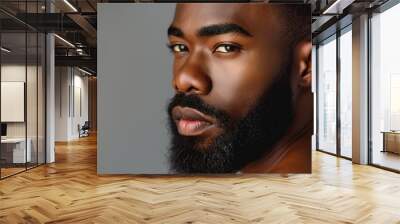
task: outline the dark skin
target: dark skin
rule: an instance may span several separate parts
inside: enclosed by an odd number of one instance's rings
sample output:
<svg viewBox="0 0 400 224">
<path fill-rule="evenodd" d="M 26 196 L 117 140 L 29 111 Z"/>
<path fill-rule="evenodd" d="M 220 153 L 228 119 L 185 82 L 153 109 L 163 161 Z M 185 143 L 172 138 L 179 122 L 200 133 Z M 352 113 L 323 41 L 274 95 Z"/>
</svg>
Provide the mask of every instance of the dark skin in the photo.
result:
<svg viewBox="0 0 400 224">
<path fill-rule="evenodd" d="M 204 102 L 228 113 L 233 120 L 241 120 L 255 105 L 262 94 L 269 88 L 276 79 L 282 66 L 286 66 L 288 54 L 288 43 L 285 39 L 286 29 L 281 25 L 283 17 L 279 7 L 272 7 L 265 4 L 233 4 L 204 3 L 200 4 L 177 4 L 175 15 L 169 31 L 169 43 L 174 53 L 173 74 L 173 86 L 177 92 L 198 95 Z M 247 165 L 241 172 L 310 172 L 312 120 L 311 65 L 311 43 L 307 41 L 301 41 L 294 47 L 291 82 L 293 92 L 294 114 L 294 121 L 285 134 L 264 157 Z M 216 126 L 200 134 L 203 140 L 200 144 L 207 144 L 224 130 Z"/>
</svg>

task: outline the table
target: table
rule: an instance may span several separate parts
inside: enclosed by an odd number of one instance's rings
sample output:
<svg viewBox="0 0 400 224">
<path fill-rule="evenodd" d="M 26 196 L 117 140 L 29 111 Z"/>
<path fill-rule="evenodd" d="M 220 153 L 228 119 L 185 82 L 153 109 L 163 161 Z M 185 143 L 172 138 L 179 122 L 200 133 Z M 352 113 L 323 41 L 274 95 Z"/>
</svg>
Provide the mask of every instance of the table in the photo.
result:
<svg viewBox="0 0 400 224">
<path fill-rule="evenodd" d="M 381 152 L 390 152 L 400 154 L 400 131 L 384 131 L 380 133 L 383 133 L 383 151 Z"/>
<path fill-rule="evenodd" d="M 22 163 L 31 162 L 31 145 L 32 143 L 30 138 L 27 138 L 27 150 L 25 150 L 25 138 L 7 138 L 5 139 L 1 139 L 1 146 L 2 144 L 1 153 L 2 159 L 5 159 L 7 163 Z"/>
</svg>

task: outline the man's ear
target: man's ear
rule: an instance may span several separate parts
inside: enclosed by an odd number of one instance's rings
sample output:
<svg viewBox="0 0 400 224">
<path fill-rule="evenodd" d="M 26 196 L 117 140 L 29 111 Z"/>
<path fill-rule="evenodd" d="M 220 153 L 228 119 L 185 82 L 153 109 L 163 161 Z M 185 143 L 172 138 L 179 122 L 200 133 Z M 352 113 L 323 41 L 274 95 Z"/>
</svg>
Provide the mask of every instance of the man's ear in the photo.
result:
<svg viewBox="0 0 400 224">
<path fill-rule="evenodd" d="M 309 41 L 300 41 L 296 46 L 296 53 L 295 60 L 297 64 L 296 69 L 297 69 L 296 74 L 298 74 L 298 76 L 296 80 L 298 80 L 297 85 L 301 88 L 307 88 L 311 86 L 312 78 L 312 47 L 312 43 Z"/>
</svg>

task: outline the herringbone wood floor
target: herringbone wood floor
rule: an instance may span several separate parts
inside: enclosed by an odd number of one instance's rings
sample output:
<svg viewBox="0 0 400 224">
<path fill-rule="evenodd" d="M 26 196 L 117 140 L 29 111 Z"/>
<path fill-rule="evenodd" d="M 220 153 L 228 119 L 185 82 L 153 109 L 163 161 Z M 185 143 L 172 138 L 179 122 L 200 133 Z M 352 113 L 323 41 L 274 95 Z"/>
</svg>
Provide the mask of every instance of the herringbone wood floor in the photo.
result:
<svg viewBox="0 0 400 224">
<path fill-rule="evenodd" d="M 368 166 L 352 165 L 351 162 L 318 152 L 313 152 L 313 175 L 258 175 L 198 177 L 116 176 L 96 176 L 96 139 L 92 137 L 66 144 L 57 144 L 56 151 L 57 163 L 40 167 L 7 179 L 0 181 L 0 223 L 211 223 L 381 223 L 400 223 L 400 175 Z"/>
</svg>

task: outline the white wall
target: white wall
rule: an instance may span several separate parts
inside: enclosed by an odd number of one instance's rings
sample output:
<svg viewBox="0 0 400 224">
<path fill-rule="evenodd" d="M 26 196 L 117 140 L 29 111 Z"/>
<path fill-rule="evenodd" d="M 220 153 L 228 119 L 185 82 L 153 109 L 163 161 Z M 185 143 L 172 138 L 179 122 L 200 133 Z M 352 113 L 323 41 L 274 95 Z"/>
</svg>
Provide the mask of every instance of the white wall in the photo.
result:
<svg viewBox="0 0 400 224">
<path fill-rule="evenodd" d="M 25 68 L 26 70 L 25 65 L 14 64 L 11 64 L 7 65 L 2 65 L 1 68 L 1 81 L 20 81 L 25 82 L 25 73 L 26 75 Z M 9 122 L 11 123 L 7 123 L 7 137 L 25 137 L 25 126 L 26 126 L 24 122 Z M 32 69 L 32 67 L 27 67 L 28 70 Z M 32 72 L 28 72 L 29 75 Z M 6 108 L 2 108 L 3 111 Z"/>
<path fill-rule="evenodd" d="M 70 78 L 69 71 L 68 67 L 56 67 L 55 70 L 55 141 L 68 141 L 69 123 L 68 125 L 69 110 L 68 112 L 69 105 L 68 101 L 69 101 L 68 90 L 70 82 Z"/>
<path fill-rule="evenodd" d="M 36 78 L 36 66 L 29 66 L 25 67 L 25 64 L 21 65 L 21 64 L 6 64 L 1 66 L 1 81 L 5 82 L 10 81 L 26 82 L 25 77 L 26 79 L 26 71 L 28 76 L 29 84 L 35 86 L 36 84 L 36 80 L 29 76 L 34 75 Z M 25 122 L 7 122 L 7 137 L 25 137 Z M 28 96 L 27 102 L 28 104 L 34 101 L 34 100 L 29 98 L 29 97 L 33 97 L 36 99 L 36 88 L 28 88 L 27 91 L 28 91 L 27 96 Z M 36 118 L 36 113 L 28 113 L 27 116 L 28 122 L 36 122 L 37 116 Z M 29 111 L 33 111 L 37 107 L 36 103 L 27 106 L 30 106 Z M 29 123 L 28 125 L 28 129 L 31 127 L 36 130 L 36 125 Z M 32 131 L 28 130 L 28 137 L 30 132 Z M 2 108 L 3 111 L 7 108 Z"/>
<path fill-rule="evenodd" d="M 75 105 L 73 109 L 72 110 L 72 126 L 71 135 L 75 138 L 79 137 L 78 129 L 77 128 L 78 124 L 83 125 L 85 121 L 88 121 L 88 76 L 84 76 L 80 75 L 83 73 L 76 74 L 75 72 L 74 78 L 74 90 L 75 90 L 73 98 L 75 100 L 74 105 Z M 78 98 L 79 96 L 80 94 L 80 99 Z M 77 70 L 74 71 L 76 72 Z"/>
<path fill-rule="evenodd" d="M 56 67 L 55 72 L 56 76 L 55 79 L 55 141 L 67 141 L 79 138 L 78 128 L 78 124 L 83 125 L 84 122 L 88 120 L 88 77 L 86 76 L 76 68 L 68 67 Z M 81 111 L 80 113 L 79 106 L 81 105 Z"/>
<path fill-rule="evenodd" d="M 1 108 L 4 108 L 4 110 L 1 110 L 1 122 L 24 122 L 25 93 L 25 82 L 3 82 L 2 80 L 0 90 L 1 88 Z"/>
<path fill-rule="evenodd" d="M 45 123 L 44 118 L 44 84 L 43 79 L 44 75 L 42 71 L 43 70 L 41 66 L 31 65 L 25 66 L 25 63 L 22 64 L 18 63 L 10 63 L 1 65 L 1 82 L 22 82 L 26 83 L 26 105 L 22 109 L 25 114 L 26 111 L 26 121 L 20 122 L 7 122 L 7 137 L 12 138 L 24 138 L 26 135 L 28 139 L 30 139 L 32 155 L 32 161 L 35 162 L 37 157 L 40 163 L 44 163 L 44 144 L 45 146 L 44 138 L 45 132 L 44 127 Z M 1 108 L 1 110 L 6 110 L 11 108 Z M 36 153 L 39 153 L 38 158 Z M 7 97 L 6 95 L 1 97 Z"/>
</svg>

